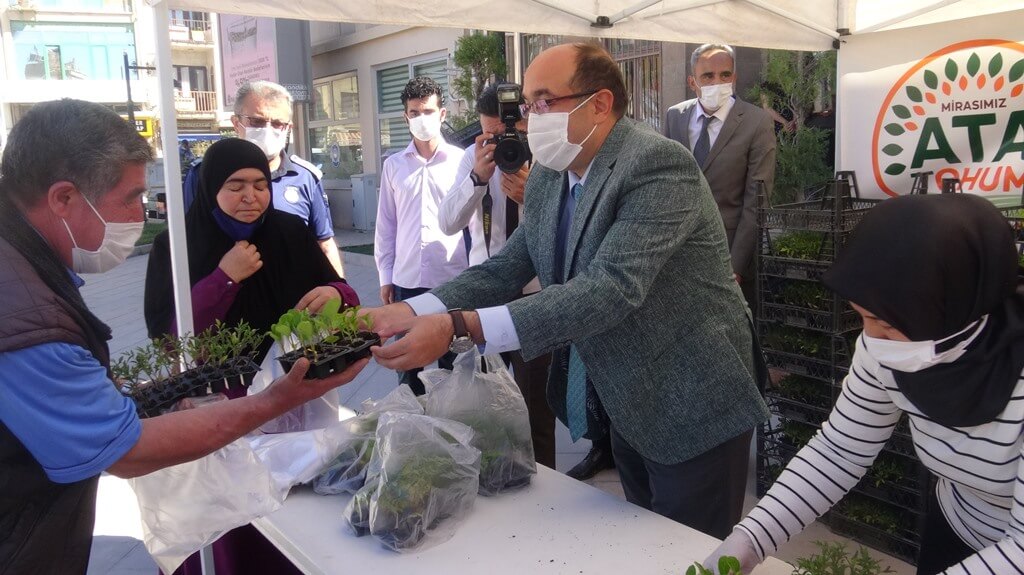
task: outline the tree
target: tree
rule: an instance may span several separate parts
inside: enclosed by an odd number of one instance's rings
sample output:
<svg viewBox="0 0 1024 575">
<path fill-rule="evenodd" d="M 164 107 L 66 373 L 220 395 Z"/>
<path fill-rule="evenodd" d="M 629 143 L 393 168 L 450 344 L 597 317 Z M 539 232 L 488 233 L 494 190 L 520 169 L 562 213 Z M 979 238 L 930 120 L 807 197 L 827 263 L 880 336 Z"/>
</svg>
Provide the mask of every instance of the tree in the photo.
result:
<svg viewBox="0 0 1024 575">
<path fill-rule="evenodd" d="M 493 79 L 504 79 L 507 72 L 507 66 L 504 54 L 504 34 L 480 32 L 460 37 L 457 41 L 452 60 L 459 71 L 453 82 L 453 91 L 456 96 L 466 101 L 469 109 L 465 118 L 454 119 L 453 124 L 467 124 L 477 118 L 473 108 L 484 87 Z"/>
<path fill-rule="evenodd" d="M 772 201 L 777 204 L 791 202 L 801 198 L 804 191 L 832 177 L 832 168 L 826 162 L 829 134 L 823 130 L 806 126 L 806 121 L 820 103 L 830 107 L 833 101 L 836 82 L 836 51 L 829 51 L 816 53 L 770 50 L 767 54 L 761 85 L 752 89 L 749 95 L 752 101 L 766 104 L 777 110 L 789 110 L 793 115 L 795 130 L 779 130 L 776 160 L 776 173 Z"/>
</svg>

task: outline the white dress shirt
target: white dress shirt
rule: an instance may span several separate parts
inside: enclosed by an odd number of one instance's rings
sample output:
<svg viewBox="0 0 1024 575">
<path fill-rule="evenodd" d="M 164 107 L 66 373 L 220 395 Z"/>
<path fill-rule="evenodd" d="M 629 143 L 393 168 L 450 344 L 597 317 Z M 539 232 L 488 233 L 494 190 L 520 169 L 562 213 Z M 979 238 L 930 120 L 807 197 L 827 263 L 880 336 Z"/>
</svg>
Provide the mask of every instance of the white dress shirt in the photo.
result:
<svg viewBox="0 0 1024 575">
<path fill-rule="evenodd" d="M 507 306 L 503 305 L 487 308 L 483 308 L 476 310 L 478 314 L 485 341 L 485 346 L 481 353 L 487 355 L 516 350 L 521 348 L 520 340 Z M 417 315 L 444 313 L 447 311 L 443 302 L 433 294 L 428 293 L 405 300 Z M 577 183 L 584 185 L 584 194 L 588 193 L 585 189 L 585 182 L 593 162 L 588 166 L 582 177 L 578 177 L 571 171 L 566 172 L 569 180 L 568 191 Z"/>
<path fill-rule="evenodd" d="M 710 116 L 715 120 L 709 120 L 708 128 L 709 142 L 709 150 L 713 147 L 725 121 L 734 104 L 734 98 L 729 98 L 729 100 Z M 690 119 L 688 127 L 688 132 L 691 152 L 693 150 L 700 136 L 701 130 L 701 119 L 706 113 L 698 100 Z"/>
<path fill-rule="evenodd" d="M 414 139 L 405 150 L 388 158 L 383 164 L 375 236 L 375 256 L 381 285 L 393 284 L 407 288 L 434 288 L 453 278 L 467 267 L 467 256 L 462 233 L 444 234 L 439 225 L 439 205 L 452 186 L 464 151 L 443 141 L 429 160 L 418 155 Z"/>
<path fill-rule="evenodd" d="M 455 184 L 441 202 L 439 213 L 440 228 L 443 233 L 456 234 L 468 226 L 472 244 L 469 256 L 469 265 L 477 265 L 484 262 L 492 255 L 497 254 L 506 243 L 506 211 L 507 201 L 501 185 L 501 172 L 497 167 L 485 186 L 475 186 L 470 176 L 475 164 L 476 154 L 476 142 L 466 149 L 458 168 L 455 178 Z M 488 246 L 484 236 L 482 199 L 489 189 L 492 200 L 490 242 Z"/>
</svg>

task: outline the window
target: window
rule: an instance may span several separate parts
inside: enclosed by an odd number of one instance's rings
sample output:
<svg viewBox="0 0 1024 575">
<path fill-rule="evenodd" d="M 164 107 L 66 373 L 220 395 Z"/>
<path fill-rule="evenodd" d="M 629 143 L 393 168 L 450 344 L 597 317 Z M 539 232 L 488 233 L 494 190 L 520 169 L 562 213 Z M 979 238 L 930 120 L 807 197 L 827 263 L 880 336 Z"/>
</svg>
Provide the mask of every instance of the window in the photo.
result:
<svg viewBox="0 0 1024 575">
<path fill-rule="evenodd" d="M 447 58 L 405 64 L 377 70 L 377 92 L 380 147 L 380 158 L 382 163 L 384 158 L 407 147 L 412 138 L 403 116 L 404 107 L 401 101 L 401 94 L 410 79 L 417 76 L 429 76 L 441 86 L 447 102 L 449 97 L 449 88 Z"/>
<path fill-rule="evenodd" d="M 354 72 L 338 76 L 314 81 L 313 90 L 313 102 L 309 132 L 312 154 L 311 161 L 321 166 L 325 179 L 348 180 L 352 174 L 363 172 L 362 135 L 359 120 L 360 107 L 359 100 L 358 79 Z"/>
<path fill-rule="evenodd" d="M 11 21 L 15 63 L 15 79 L 81 79 L 120 80 L 124 78 L 123 63 L 123 53 L 127 52 L 131 61 L 135 61 L 135 45 L 133 27 L 129 24 L 107 24 Z"/>
</svg>

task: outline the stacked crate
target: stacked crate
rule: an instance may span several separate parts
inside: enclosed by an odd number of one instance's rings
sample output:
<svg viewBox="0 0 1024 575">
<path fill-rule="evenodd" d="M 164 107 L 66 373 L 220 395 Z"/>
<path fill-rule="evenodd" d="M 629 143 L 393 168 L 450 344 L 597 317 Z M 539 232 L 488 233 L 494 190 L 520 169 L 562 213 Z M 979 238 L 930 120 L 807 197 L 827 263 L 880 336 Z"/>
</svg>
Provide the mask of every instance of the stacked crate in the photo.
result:
<svg viewBox="0 0 1024 575">
<path fill-rule="evenodd" d="M 822 283 L 822 277 L 861 219 L 879 200 L 859 200 L 853 175 L 828 183 L 819 199 L 770 207 L 763 196 L 758 212 L 759 234 L 757 291 L 758 295 L 757 328 L 766 359 L 775 376 L 766 396 L 773 418 L 759 432 L 758 491 L 762 495 L 793 456 L 820 428 L 840 393 L 862 325 L 858 314 Z M 929 476 L 915 456 L 905 418 L 873 467 L 855 489 L 824 518 L 834 531 L 915 564 L 919 547 L 920 523 L 925 507 Z"/>
</svg>

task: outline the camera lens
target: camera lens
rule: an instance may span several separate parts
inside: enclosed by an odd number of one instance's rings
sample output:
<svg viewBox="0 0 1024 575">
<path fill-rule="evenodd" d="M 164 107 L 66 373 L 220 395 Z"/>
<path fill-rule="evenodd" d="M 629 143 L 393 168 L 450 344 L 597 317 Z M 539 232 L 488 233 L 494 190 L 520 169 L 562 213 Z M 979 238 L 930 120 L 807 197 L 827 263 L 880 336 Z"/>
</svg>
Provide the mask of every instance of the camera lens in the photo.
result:
<svg viewBox="0 0 1024 575">
<path fill-rule="evenodd" d="M 530 158 L 530 153 L 526 145 L 517 136 L 507 136 L 502 138 L 498 141 L 494 151 L 494 160 L 497 167 L 505 173 L 517 173 L 522 167 Z"/>
</svg>

